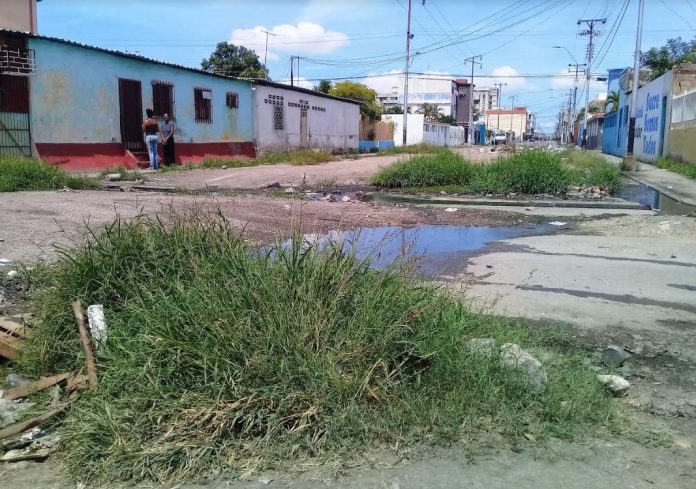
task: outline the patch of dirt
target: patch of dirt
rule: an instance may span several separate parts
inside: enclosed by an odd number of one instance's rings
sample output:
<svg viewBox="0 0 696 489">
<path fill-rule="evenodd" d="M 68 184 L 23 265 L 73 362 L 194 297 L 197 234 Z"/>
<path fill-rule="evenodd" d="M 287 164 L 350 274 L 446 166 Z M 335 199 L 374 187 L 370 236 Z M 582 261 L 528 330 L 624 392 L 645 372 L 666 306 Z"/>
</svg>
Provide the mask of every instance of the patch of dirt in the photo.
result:
<svg viewBox="0 0 696 489">
<path fill-rule="evenodd" d="M 420 224 L 440 224 L 501 226 L 536 221 L 534 217 L 524 218 L 508 212 L 473 209 L 463 209 L 455 213 L 447 213 L 443 209 L 410 207 L 360 202 L 339 202 L 311 201 L 256 195 L 206 195 L 198 196 L 144 192 L 73 191 L 69 192 L 21 192 L 0 195 L 0 214 L 2 221 L 0 229 L 0 257 L 30 264 L 39 261 L 50 260 L 56 255 L 56 246 L 65 246 L 82 240 L 88 227 L 95 228 L 113 221 L 116 216 L 127 218 L 142 214 L 153 215 L 197 207 L 210 210 L 219 208 L 234 226 L 244 232 L 250 241 L 261 244 L 269 243 L 276 239 L 286 237 L 298 229 L 303 233 L 325 233 L 331 230 L 339 230 L 370 226 L 410 226 Z M 15 209 L 22 209 L 23 213 L 15 213 Z"/>
<path fill-rule="evenodd" d="M 661 216 L 629 215 L 627 216 L 615 217 L 604 219 L 586 221 L 576 230 L 576 234 L 617 235 L 631 237 L 657 237 L 668 236 L 678 238 L 696 239 L 696 218 L 688 216 Z"/>
</svg>

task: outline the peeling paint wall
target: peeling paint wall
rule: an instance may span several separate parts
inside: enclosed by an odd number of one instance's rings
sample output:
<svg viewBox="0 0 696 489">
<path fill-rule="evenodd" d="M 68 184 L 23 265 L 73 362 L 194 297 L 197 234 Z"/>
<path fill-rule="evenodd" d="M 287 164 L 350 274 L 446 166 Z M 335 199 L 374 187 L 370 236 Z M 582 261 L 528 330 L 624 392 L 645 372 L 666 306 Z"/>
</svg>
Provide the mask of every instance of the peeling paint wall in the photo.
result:
<svg viewBox="0 0 696 489">
<path fill-rule="evenodd" d="M 301 133 L 301 112 L 306 110 L 306 147 L 316 149 L 326 149 L 330 151 L 357 150 L 359 145 L 359 124 L 360 118 L 359 105 L 287 89 L 261 85 L 255 85 L 255 130 L 257 147 L 261 151 L 283 151 L 303 147 L 303 141 Z M 282 112 L 282 129 L 274 119 L 275 111 Z"/>
<path fill-rule="evenodd" d="M 241 142 L 253 140 L 253 103 L 251 86 L 248 82 L 224 79 L 173 67 L 120 56 L 43 39 L 29 39 L 29 47 L 36 50 L 37 75 L 32 77 L 30 97 L 33 140 L 38 143 L 108 143 L 121 141 L 118 78 L 140 80 L 142 88 L 143 111 L 153 105 L 152 82 L 156 80 L 172 83 L 174 87 L 174 117 L 177 127 L 176 139 L 182 143 Z M 195 121 L 194 86 L 212 90 L 212 123 L 199 123 Z M 229 109 L 226 105 L 226 95 L 228 91 L 239 93 L 239 109 Z"/>
</svg>

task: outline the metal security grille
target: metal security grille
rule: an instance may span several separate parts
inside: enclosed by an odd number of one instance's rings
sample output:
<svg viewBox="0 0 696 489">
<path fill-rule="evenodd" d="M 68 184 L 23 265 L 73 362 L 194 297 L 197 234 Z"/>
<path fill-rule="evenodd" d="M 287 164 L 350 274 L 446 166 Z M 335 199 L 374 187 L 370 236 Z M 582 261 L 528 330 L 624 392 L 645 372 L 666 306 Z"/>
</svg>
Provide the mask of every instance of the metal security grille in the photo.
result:
<svg viewBox="0 0 696 489">
<path fill-rule="evenodd" d="M 276 105 L 272 108 L 274 109 L 273 116 L 273 122 L 274 130 L 284 130 L 284 110 L 283 106 Z"/>
<path fill-rule="evenodd" d="M 212 98 L 212 90 L 205 88 L 195 88 L 194 91 L 195 121 L 201 123 L 212 123 L 212 106 L 211 102 Z"/>
<path fill-rule="evenodd" d="M 119 79 L 120 124 L 121 128 L 121 140 L 124 147 L 133 152 L 143 152 L 145 148 L 141 126 L 143 118 L 142 109 L 142 97 L 141 82 L 137 80 Z"/>
<path fill-rule="evenodd" d="M 696 90 L 684 93 L 680 95 L 673 97 L 672 108 L 672 123 L 678 123 L 696 120 Z"/>
<path fill-rule="evenodd" d="M 173 86 L 171 83 L 158 81 L 152 81 L 153 99 L 153 108 L 155 115 L 160 117 L 168 113 L 173 119 L 175 117 L 174 110 L 174 95 Z"/>
<path fill-rule="evenodd" d="M 29 83 L 27 77 L 0 75 L 0 156 L 31 157 L 31 143 L 29 109 Z"/>
</svg>

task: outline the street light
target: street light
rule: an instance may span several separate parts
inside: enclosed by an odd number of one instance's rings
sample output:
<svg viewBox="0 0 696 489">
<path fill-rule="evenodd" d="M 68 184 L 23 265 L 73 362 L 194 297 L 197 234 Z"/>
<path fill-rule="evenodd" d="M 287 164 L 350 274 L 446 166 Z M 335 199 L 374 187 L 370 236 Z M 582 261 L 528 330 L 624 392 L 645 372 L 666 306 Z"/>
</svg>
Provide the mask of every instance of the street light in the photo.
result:
<svg viewBox="0 0 696 489">
<path fill-rule="evenodd" d="M 556 45 L 557 46 L 552 46 L 552 48 L 559 49 L 563 49 L 566 51 L 576 64 L 578 63 L 576 59 L 568 49 L 564 46 Z"/>
</svg>

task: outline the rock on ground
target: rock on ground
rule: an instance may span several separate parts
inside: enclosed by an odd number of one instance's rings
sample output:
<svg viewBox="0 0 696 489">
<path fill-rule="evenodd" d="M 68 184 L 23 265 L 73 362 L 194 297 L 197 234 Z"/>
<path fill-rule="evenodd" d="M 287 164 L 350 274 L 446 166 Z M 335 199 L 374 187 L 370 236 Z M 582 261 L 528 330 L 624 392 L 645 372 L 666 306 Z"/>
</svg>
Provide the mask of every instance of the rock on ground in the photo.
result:
<svg viewBox="0 0 696 489">
<path fill-rule="evenodd" d="M 507 343 L 501 346 L 501 358 L 504 364 L 516 368 L 526 371 L 533 386 L 540 391 L 544 390 L 548 381 L 546 374 L 540 361 L 533 356 L 528 352 L 520 348 L 519 345 L 512 343 Z"/>
<path fill-rule="evenodd" d="M 597 378 L 601 384 L 602 383 L 615 397 L 622 397 L 626 395 L 630 387 L 630 383 L 622 377 L 614 375 L 598 375 Z"/>
</svg>

